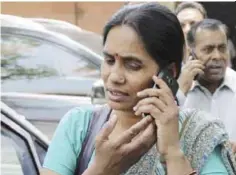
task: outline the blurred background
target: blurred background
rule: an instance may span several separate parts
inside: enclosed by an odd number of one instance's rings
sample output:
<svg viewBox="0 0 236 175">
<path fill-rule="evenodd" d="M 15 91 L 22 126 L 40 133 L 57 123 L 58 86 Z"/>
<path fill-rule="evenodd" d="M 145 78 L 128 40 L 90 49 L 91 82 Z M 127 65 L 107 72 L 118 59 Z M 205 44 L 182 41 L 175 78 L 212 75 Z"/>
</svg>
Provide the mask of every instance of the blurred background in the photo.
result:
<svg viewBox="0 0 236 175">
<path fill-rule="evenodd" d="M 26 17 L 32 17 L 51 18 L 66 21 L 76 25 L 86 30 L 101 34 L 103 26 L 110 16 L 117 10 L 128 2 L 2 2 L 2 14 L 8 14 Z M 164 3 L 173 9 L 175 4 L 175 3 L 168 2 Z"/>
<path fill-rule="evenodd" d="M 88 107 L 95 105 L 100 105 L 105 102 L 103 85 L 100 79 L 100 65 L 102 61 L 102 33 L 103 27 L 112 14 L 129 2 L 124 2 L 1 2 L 1 117 L 1 159 L 1 168 L 2 174 L 23 174 L 30 175 L 39 174 L 48 146 L 55 130 L 62 116 L 70 109 L 77 106 Z M 229 35 L 235 47 L 236 45 L 236 2 L 200 2 L 205 8 L 209 18 L 215 18 L 220 20 L 229 27 Z M 173 11 L 180 2 L 159 2 L 168 7 Z"/>
<path fill-rule="evenodd" d="M 2 2 L 2 13 L 26 17 L 34 17 L 49 18 L 61 20 L 69 22 L 78 26 L 84 29 L 100 34 L 102 33 L 102 29 L 105 23 L 108 19 L 116 10 L 120 8 L 124 5 L 128 3 L 128 1 L 123 2 Z M 235 25 L 236 18 L 235 11 L 236 9 L 235 2 L 200 2 L 205 8 L 210 18 L 215 18 L 221 20 L 226 24 L 227 24 L 231 31 L 234 43 L 236 42 L 235 37 Z M 172 2 L 158 2 L 167 6 L 172 10 L 176 9 L 174 8 L 181 2 Z"/>
</svg>

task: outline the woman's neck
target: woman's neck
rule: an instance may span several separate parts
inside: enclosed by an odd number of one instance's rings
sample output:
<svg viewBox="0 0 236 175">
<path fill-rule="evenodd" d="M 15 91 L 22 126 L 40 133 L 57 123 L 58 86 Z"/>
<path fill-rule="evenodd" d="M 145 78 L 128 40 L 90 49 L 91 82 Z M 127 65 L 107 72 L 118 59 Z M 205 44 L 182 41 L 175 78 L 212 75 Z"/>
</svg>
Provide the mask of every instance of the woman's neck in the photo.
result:
<svg viewBox="0 0 236 175">
<path fill-rule="evenodd" d="M 126 130 L 136 123 L 142 119 L 141 117 L 135 115 L 133 111 L 121 111 L 115 110 L 111 112 L 113 113 L 111 114 L 115 114 L 118 117 L 117 126 L 118 127 L 123 129 Z"/>
</svg>

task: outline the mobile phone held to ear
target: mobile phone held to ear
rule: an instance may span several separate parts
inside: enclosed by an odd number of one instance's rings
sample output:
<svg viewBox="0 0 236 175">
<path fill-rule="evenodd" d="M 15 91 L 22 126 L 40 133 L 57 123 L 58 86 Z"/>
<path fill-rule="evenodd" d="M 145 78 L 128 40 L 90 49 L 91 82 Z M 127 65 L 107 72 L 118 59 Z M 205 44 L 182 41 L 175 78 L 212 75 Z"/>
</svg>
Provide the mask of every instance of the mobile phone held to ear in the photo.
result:
<svg viewBox="0 0 236 175">
<path fill-rule="evenodd" d="M 197 57 L 194 51 L 192 50 L 191 49 L 190 55 L 192 56 L 192 60 L 197 60 Z M 194 78 L 194 80 L 198 80 L 199 79 L 199 75 L 197 74 Z"/>
<path fill-rule="evenodd" d="M 163 69 L 163 70 L 159 72 L 157 76 L 163 80 L 171 90 L 174 97 L 175 97 L 179 87 L 177 80 L 174 78 L 168 70 L 169 69 Z M 157 84 L 156 86 L 155 82 L 153 88 L 159 88 Z"/>
<path fill-rule="evenodd" d="M 175 97 L 177 92 L 179 88 L 178 82 L 177 81 L 171 74 L 168 70 L 169 69 L 163 69 L 163 70 L 159 72 L 157 76 L 163 80 L 171 90 L 174 97 Z M 157 84 L 154 83 L 153 88 L 159 88 Z M 142 117 L 145 117 L 149 114 L 144 113 L 143 112 Z"/>
</svg>

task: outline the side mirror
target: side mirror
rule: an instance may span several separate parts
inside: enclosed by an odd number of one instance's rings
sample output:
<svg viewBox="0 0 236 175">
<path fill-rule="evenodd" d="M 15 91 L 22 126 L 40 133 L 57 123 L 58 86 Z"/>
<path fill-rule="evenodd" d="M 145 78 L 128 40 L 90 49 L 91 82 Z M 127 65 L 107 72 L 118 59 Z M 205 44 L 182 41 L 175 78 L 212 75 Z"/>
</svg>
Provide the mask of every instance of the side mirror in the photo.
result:
<svg viewBox="0 0 236 175">
<path fill-rule="evenodd" d="M 92 89 L 91 100 L 92 104 L 101 104 L 99 105 L 104 104 L 106 103 L 105 95 L 105 91 L 103 82 L 101 79 L 97 81 L 93 84 Z"/>
</svg>

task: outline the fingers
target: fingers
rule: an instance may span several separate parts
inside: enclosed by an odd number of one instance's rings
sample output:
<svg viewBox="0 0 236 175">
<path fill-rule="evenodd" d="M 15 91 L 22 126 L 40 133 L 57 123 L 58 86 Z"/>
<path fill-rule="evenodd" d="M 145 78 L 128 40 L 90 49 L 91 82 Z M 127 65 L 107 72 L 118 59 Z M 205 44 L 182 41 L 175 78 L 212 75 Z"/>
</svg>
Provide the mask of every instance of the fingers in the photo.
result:
<svg viewBox="0 0 236 175">
<path fill-rule="evenodd" d="M 139 153 L 144 154 L 146 152 L 155 144 L 156 140 L 156 132 L 155 125 L 152 123 L 150 123 L 143 132 L 139 135 L 130 143 L 123 146 L 123 148 L 126 152 L 130 152 L 133 151 L 138 150 Z"/>
<path fill-rule="evenodd" d="M 164 112 L 163 109 L 167 106 L 163 103 L 164 102 L 160 100 L 156 97 L 151 97 L 149 98 L 145 98 L 139 101 L 135 107 L 133 108 L 135 112 L 136 111 L 138 110 L 140 106 L 144 105 L 148 105 L 151 104 L 158 108 L 159 109 L 163 112 Z"/>
<path fill-rule="evenodd" d="M 204 73 L 204 71 L 203 70 L 198 68 L 194 68 L 191 73 L 192 73 L 193 78 L 194 77 L 199 74 L 199 75 L 203 75 Z"/>
<path fill-rule="evenodd" d="M 194 60 L 193 59 L 189 60 L 186 64 L 186 65 L 191 64 L 200 64 L 204 66 L 203 62 L 204 64 L 204 62 L 200 60 L 195 60 L 197 59 Z"/>
<path fill-rule="evenodd" d="M 235 155 L 236 153 L 236 142 L 231 142 L 232 150 Z"/>
<path fill-rule="evenodd" d="M 99 133 L 96 138 L 97 141 L 101 141 L 108 140 L 109 135 L 110 135 L 114 128 L 117 122 L 117 117 L 116 115 L 112 115 L 110 119 L 109 118 L 108 122 L 105 123 L 103 127 Z"/>
<path fill-rule="evenodd" d="M 171 96 L 172 96 L 172 91 L 171 90 L 165 82 L 166 81 L 164 81 L 160 78 L 156 77 L 158 76 L 153 76 L 153 80 L 155 83 L 155 85 L 156 83 L 159 87 L 163 92 L 162 91 L 163 95 L 168 94 Z"/>
<path fill-rule="evenodd" d="M 196 75 L 203 75 L 204 73 L 204 71 L 205 67 L 201 61 L 197 60 L 190 60 L 192 61 L 188 61 L 188 63 L 187 63 L 183 66 L 182 71 L 180 75 L 179 80 L 183 79 L 186 80 L 192 81 Z M 180 87 L 182 81 L 180 81 Z"/>
<path fill-rule="evenodd" d="M 201 64 L 195 64 L 190 66 L 190 70 L 196 68 L 203 70 L 206 69 L 204 68 L 206 67 Z"/>
<path fill-rule="evenodd" d="M 206 69 L 205 68 L 205 67 L 201 61 L 197 60 L 190 60 L 192 61 L 188 61 L 188 63 L 187 63 L 183 66 L 183 70 L 187 70 L 186 69 L 191 71 L 193 68 L 198 68 L 202 70 Z"/>
<path fill-rule="evenodd" d="M 236 154 L 236 145 L 233 145 L 233 153 Z"/>
<path fill-rule="evenodd" d="M 135 115 L 139 116 L 143 113 L 147 113 L 151 115 L 152 117 L 156 119 L 159 115 L 160 116 L 161 111 L 160 110 L 160 109 L 155 106 L 151 104 L 147 105 L 143 105 L 139 107 L 135 113 Z"/>
<path fill-rule="evenodd" d="M 120 135 L 122 136 L 118 137 L 118 138 L 114 144 L 118 147 L 124 144 L 124 143 L 128 143 L 136 136 L 141 132 L 147 128 L 147 127 L 153 120 L 151 116 L 147 116 L 127 130 Z"/>
<path fill-rule="evenodd" d="M 164 102 L 166 105 L 167 103 L 166 97 L 172 97 L 172 93 L 169 88 L 169 90 L 157 89 L 153 88 L 151 89 L 146 89 L 137 93 L 137 96 L 140 98 L 154 97 L 158 98 Z M 161 81 L 163 81 L 165 83 L 162 79 Z"/>
<path fill-rule="evenodd" d="M 158 87 L 159 85 L 159 89 L 151 88 L 153 89 L 146 89 L 137 93 L 137 96 L 140 98 L 154 97 L 158 97 L 163 103 L 167 105 L 172 103 L 176 101 L 175 100 L 174 98 L 171 90 L 165 82 L 161 79 L 155 76 L 154 75 L 153 79 L 155 83 L 156 83 Z"/>
<path fill-rule="evenodd" d="M 164 102 L 162 101 L 156 97 L 152 97 L 148 98 L 144 98 L 143 100 L 139 101 L 137 105 L 134 107 L 135 115 L 139 116 L 143 113 L 147 113 L 151 115 L 151 116 L 155 118 L 157 115 L 158 117 L 161 112 L 165 112 L 164 111 L 166 107 L 166 104 L 162 103 Z"/>
<path fill-rule="evenodd" d="M 158 97 L 162 94 L 160 89 L 157 89 L 153 88 L 151 89 L 144 89 L 144 90 L 137 93 L 137 95 L 139 98 L 154 97 Z"/>
<path fill-rule="evenodd" d="M 191 55 L 190 55 L 187 60 L 188 61 L 194 60 L 194 57 Z"/>
</svg>

